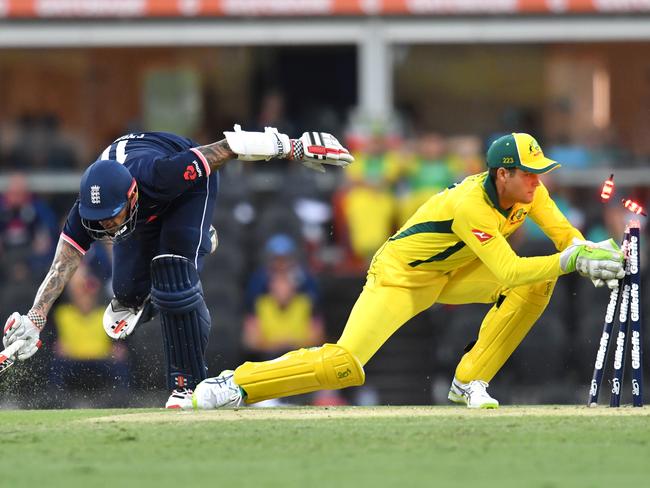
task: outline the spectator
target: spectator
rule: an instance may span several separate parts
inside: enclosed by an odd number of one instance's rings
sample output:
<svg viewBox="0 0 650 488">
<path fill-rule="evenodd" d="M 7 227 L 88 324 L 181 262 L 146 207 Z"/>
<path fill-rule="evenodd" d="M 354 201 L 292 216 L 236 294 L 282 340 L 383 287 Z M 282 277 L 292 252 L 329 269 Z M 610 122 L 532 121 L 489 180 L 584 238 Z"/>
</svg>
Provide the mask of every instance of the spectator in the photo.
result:
<svg viewBox="0 0 650 488">
<path fill-rule="evenodd" d="M 447 141 L 438 133 L 425 133 L 417 139 L 415 156 L 409 162 L 404 179 L 406 192 L 400 197 L 399 214 L 398 220 L 400 224 L 406 221 L 411 214 L 431 196 L 452 184 L 455 180 L 455 175 L 452 160 L 447 151 Z"/>
<path fill-rule="evenodd" d="M 78 159 L 73 146 L 60 131 L 60 122 L 57 116 L 53 114 L 28 115 L 23 116 L 18 122 L 18 134 L 9 152 L 9 157 L 11 161 L 23 168 L 33 168 L 54 170 L 59 169 L 70 169 L 78 166 Z"/>
<path fill-rule="evenodd" d="M 246 128 L 246 130 L 257 131 L 264 131 L 265 127 L 274 127 L 283 133 L 294 133 L 296 129 L 294 124 L 286 118 L 285 105 L 285 99 L 284 95 L 281 91 L 273 90 L 264 94 L 260 102 L 259 111 L 256 118 L 251 127 Z"/>
<path fill-rule="evenodd" d="M 28 308 L 33 304 L 33 290 L 38 284 L 35 280 L 30 271 L 29 265 L 25 259 L 14 259 L 5 263 L 4 276 L 5 285 L 0 296 L 0 312 L 6 317 L 15 307 Z"/>
<path fill-rule="evenodd" d="M 123 343 L 115 343 L 105 334 L 102 324 L 104 308 L 99 299 L 101 291 L 100 283 L 85 266 L 81 266 L 71 279 L 67 288 L 69 302 L 58 305 L 54 310 L 53 317 L 55 323 L 56 339 L 49 377 L 50 385 L 59 390 L 76 387 L 85 390 L 93 389 L 98 385 L 113 386 L 116 390 L 115 403 L 119 404 L 125 395 L 129 385 L 129 371 L 126 348 Z M 101 396 L 113 401 L 111 394 Z"/>
<path fill-rule="evenodd" d="M 283 93 L 278 90 L 272 90 L 263 94 L 259 104 L 259 109 L 255 117 L 243 130 L 263 132 L 266 127 L 273 127 L 277 128 L 279 132 L 289 134 L 295 133 L 296 127 L 294 123 L 287 118 L 285 110 L 285 98 Z M 288 168 L 285 162 L 276 159 L 272 159 L 261 169 L 279 173 L 286 173 Z"/>
<path fill-rule="evenodd" d="M 11 262 L 15 260 L 26 260 L 35 274 L 39 275 L 48 268 L 54 253 L 54 247 L 58 237 L 58 229 L 55 215 L 46 203 L 30 192 L 25 174 L 17 172 L 9 175 L 7 189 L 0 198 L 0 252 L 5 263 Z"/>
<path fill-rule="evenodd" d="M 375 134 L 367 142 L 363 151 L 355 154 L 355 163 L 346 168 L 347 184 L 334 194 L 333 203 L 337 239 L 345 254 L 343 267 L 352 270 L 356 269 L 360 271 L 366 268 L 369 259 L 390 234 L 396 229 L 396 200 L 393 192 L 402 172 L 402 164 L 396 153 L 389 150 L 386 136 L 382 134 Z"/>
<path fill-rule="evenodd" d="M 286 234 L 276 234 L 269 239 L 265 247 L 265 264 L 254 273 L 248 285 L 246 300 L 247 314 L 244 322 L 243 344 L 255 358 L 270 358 L 294 348 L 307 347 L 321 343 L 324 338 L 323 322 L 318 310 L 318 294 L 315 280 L 305 268 L 298 261 L 295 241 Z"/>
<path fill-rule="evenodd" d="M 449 150 L 452 160 L 452 167 L 455 173 L 454 177 L 454 181 L 459 181 L 467 176 L 481 172 L 485 170 L 482 142 L 479 137 L 472 135 L 457 135 L 449 138 L 448 142 Z"/>
</svg>

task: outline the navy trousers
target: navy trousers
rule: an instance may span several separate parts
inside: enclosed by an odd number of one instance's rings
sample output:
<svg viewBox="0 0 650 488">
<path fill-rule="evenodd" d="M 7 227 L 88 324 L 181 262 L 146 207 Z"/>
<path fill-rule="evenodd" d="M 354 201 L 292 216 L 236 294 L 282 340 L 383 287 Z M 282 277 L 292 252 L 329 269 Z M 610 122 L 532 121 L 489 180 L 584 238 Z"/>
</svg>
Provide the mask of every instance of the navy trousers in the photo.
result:
<svg viewBox="0 0 650 488">
<path fill-rule="evenodd" d="M 198 183 L 193 189 L 182 194 L 174 200 L 154 218 L 138 221 L 134 233 L 126 240 L 115 245 L 113 251 L 113 291 L 120 303 L 130 307 L 139 307 L 150 292 L 151 284 L 150 264 L 153 257 L 162 254 L 176 254 L 188 258 L 200 272 L 203 265 L 204 257 L 210 252 L 211 246 L 209 235 L 209 230 L 213 217 L 219 185 L 218 172 L 214 171 L 205 182 Z"/>
</svg>

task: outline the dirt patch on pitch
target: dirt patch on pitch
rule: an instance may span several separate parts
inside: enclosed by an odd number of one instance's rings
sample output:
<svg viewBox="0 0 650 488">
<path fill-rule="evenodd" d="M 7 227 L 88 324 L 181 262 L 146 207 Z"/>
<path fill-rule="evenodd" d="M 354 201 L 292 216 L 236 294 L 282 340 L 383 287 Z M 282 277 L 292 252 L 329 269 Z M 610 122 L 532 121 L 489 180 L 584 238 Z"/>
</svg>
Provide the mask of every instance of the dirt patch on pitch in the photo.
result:
<svg viewBox="0 0 650 488">
<path fill-rule="evenodd" d="M 343 407 L 245 408 L 192 412 L 194 411 L 150 411 L 97 417 L 83 420 L 82 422 L 98 423 L 111 422 L 157 423 L 176 422 L 220 422 L 262 420 L 296 420 L 395 417 L 422 417 L 489 418 L 496 417 L 551 416 L 583 417 L 602 416 L 650 416 L 650 409 L 626 407 L 615 409 L 603 407 L 589 408 L 585 406 L 557 406 L 505 407 L 495 410 L 470 410 L 462 407 L 410 406 L 398 407 Z"/>
</svg>

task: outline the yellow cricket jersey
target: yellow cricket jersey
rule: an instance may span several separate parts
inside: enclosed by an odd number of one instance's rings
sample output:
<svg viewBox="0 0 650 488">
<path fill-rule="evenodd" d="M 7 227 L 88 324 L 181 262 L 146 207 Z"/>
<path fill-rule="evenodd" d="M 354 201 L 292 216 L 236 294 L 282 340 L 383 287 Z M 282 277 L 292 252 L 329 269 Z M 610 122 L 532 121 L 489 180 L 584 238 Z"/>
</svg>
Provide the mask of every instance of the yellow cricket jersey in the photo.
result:
<svg viewBox="0 0 650 488">
<path fill-rule="evenodd" d="M 307 344 L 310 334 L 313 307 L 309 296 L 305 294 L 297 294 L 286 307 L 280 306 L 274 298 L 269 295 L 264 295 L 256 301 L 255 309 L 264 341 L 269 345 L 286 344 L 287 342 Z"/>
<path fill-rule="evenodd" d="M 517 256 L 506 240 L 530 216 L 553 242 L 558 250 L 566 248 L 574 237 L 583 239 L 581 233 L 570 224 L 551 199 L 547 190 L 540 182 L 531 204 L 515 204 L 512 208 L 505 210 L 499 207 L 496 189 L 491 178 L 485 172 L 467 177 L 461 182 L 433 196 L 424 203 L 397 233 L 390 238 L 375 255 L 369 272 L 372 276 L 376 266 L 381 266 L 394 285 L 415 285 L 427 282 L 431 277 L 431 273 L 442 274 L 453 271 L 479 258 L 507 288 L 555 278 L 562 274 L 559 261 L 559 254 L 527 258 Z"/>
<path fill-rule="evenodd" d="M 56 323 L 59 343 L 66 357 L 70 359 L 81 360 L 97 360 L 110 358 L 112 350 L 112 342 L 102 328 L 103 308 L 97 308 L 87 315 L 83 314 L 74 305 L 64 304 L 57 307 L 54 312 L 54 318 Z"/>
</svg>

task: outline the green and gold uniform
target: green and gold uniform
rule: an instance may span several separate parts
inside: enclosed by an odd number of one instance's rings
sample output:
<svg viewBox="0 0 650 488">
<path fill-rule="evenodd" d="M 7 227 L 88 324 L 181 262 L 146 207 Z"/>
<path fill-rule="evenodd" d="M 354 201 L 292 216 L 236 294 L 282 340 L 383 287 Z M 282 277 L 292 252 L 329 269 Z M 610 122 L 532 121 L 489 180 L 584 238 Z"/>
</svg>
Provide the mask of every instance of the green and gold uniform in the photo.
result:
<svg viewBox="0 0 650 488">
<path fill-rule="evenodd" d="M 507 209 L 500 208 L 495 183 L 487 172 L 468 177 L 460 183 L 433 196 L 421 206 L 402 228 L 377 251 L 372 260 L 364 288 L 352 310 L 338 344 L 326 344 L 320 348 L 295 350 L 275 360 L 258 363 L 247 362 L 236 369 L 234 379 L 246 392 L 248 403 L 276 397 L 308 392 L 321 388 L 339 388 L 362 384 L 365 379 L 363 367 L 387 339 L 412 317 L 434 304 L 494 303 L 481 325 L 476 343 L 463 357 L 456 370 L 456 379 L 465 384 L 477 379 L 489 382 L 523 339 L 548 304 L 556 281 L 563 272 L 560 266 L 560 254 L 526 258 L 517 256 L 506 240 L 529 216 L 537 223 L 559 250 L 564 250 L 574 238 L 583 239 L 581 233 L 571 225 L 558 209 L 541 183 L 536 188 L 531 203 L 518 203 Z M 487 152 L 488 168 L 518 168 L 529 173 L 543 174 L 559 166 L 556 162 L 545 158 L 536 140 L 528 134 L 516 133 L 498 139 Z"/>
<path fill-rule="evenodd" d="M 352 311 L 339 343 L 365 364 L 379 348 L 401 325 L 436 302 L 446 304 L 495 303 L 502 294 L 507 298 L 491 310 L 483 323 L 477 343 L 461 362 L 456 377 L 463 382 L 479 379 L 489 381 L 525 335 L 548 303 L 555 281 L 561 274 L 559 254 L 527 258 L 517 256 L 506 240 L 529 216 L 536 222 L 560 250 L 568 246 L 573 238 L 583 238 L 579 231 L 572 226 L 558 209 L 543 185 L 538 186 L 531 204 L 516 204 L 508 210 L 500 209 L 493 182 L 487 172 L 468 177 L 460 183 L 430 198 L 378 251 L 371 262 L 365 287 Z M 491 321 L 494 329 L 511 322 L 512 331 L 500 330 L 505 343 L 495 344 L 488 330 Z M 503 323 L 493 321 L 501 318 L 497 311 L 502 308 L 509 311 Z M 522 310 L 511 310 L 508 302 L 514 300 Z M 482 356 L 489 364 L 473 361 L 473 356 Z M 496 356 L 489 354 L 494 347 L 500 350 Z M 485 346 L 489 357 L 479 353 Z M 490 342 L 483 345 L 483 337 Z"/>
</svg>

